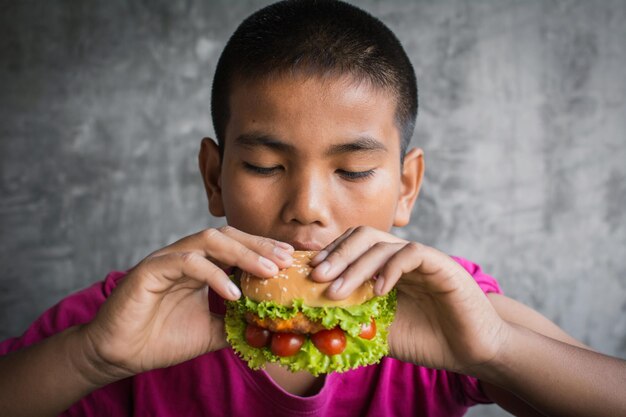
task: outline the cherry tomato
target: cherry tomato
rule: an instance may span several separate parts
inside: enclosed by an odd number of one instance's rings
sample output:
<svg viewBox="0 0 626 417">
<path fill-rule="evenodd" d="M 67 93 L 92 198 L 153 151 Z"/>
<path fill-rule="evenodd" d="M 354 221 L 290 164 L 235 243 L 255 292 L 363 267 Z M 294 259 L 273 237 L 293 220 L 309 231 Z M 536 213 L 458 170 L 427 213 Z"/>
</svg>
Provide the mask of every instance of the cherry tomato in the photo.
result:
<svg viewBox="0 0 626 417">
<path fill-rule="evenodd" d="M 248 324 L 246 328 L 245 335 L 246 342 L 251 346 L 257 348 L 261 348 L 266 346 L 269 344 L 271 336 L 271 332 L 267 329 L 262 328 L 253 324 Z"/>
<path fill-rule="evenodd" d="M 272 334 L 270 349 L 276 356 L 292 356 L 297 354 L 306 339 L 304 335 L 293 333 L 281 332 Z"/>
<path fill-rule="evenodd" d="M 339 354 L 344 351 L 346 344 L 346 337 L 344 331 L 338 327 L 331 329 L 319 331 L 311 335 L 311 339 L 315 346 L 323 353 L 329 356 Z"/>
<path fill-rule="evenodd" d="M 359 335 L 361 338 L 370 340 L 374 338 L 376 334 L 376 325 L 374 319 L 372 318 L 370 322 L 370 323 L 363 324 L 361 327 L 361 331 Z"/>
</svg>

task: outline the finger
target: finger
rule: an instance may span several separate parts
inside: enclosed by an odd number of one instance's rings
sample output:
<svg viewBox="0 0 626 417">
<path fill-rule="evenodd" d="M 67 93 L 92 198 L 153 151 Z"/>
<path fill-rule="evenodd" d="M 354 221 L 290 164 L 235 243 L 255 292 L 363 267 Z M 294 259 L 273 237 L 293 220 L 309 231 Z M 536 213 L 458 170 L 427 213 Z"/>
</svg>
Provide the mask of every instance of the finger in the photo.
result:
<svg viewBox="0 0 626 417">
<path fill-rule="evenodd" d="M 229 236 L 218 229 L 210 229 L 203 238 L 204 238 L 203 246 L 206 256 L 223 267 L 234 266 L 259 277 L 266 278 L 272 277 L 278 273 L 279 267 L 276 262 L 266 257 L 259 254 L 254 250 L 249 248 L 235 239 Z M 293 261 L 290 254 L 290 261 L 280 261 L 284 265 L 289 265 Z"/>
<path fill-rule="evenodd" d="M 289 244 L 272 239 L 251 235 L 229 226 L 225 226 L 221 228 L 210 228 L 184 238 L 150 255 L 157 256 L 172 252 L 186 252 L 195 251 L 200 253 L 224 267 L 237 266 L 232 260 L 234 258 L 228 258 L 223 254 L 243 254 L 248 257 L 253 255 L 240 247 L 242 245 L 281 268 L 290 266 L 292 262 L 293 247 Z M 267 272 L 258 272 L 263 276 L 267 276 Z M 230 240 L 240 243 L 234 244 Z M 226 235 L 229 239 L 224 239 Z"/>
<path fill-rule="evenodd" d="M 322 282 L 332 280 L 336 278 L 353 262 L 369 249 L 371 246 L 380 241 L 386 241 L 395 239 L 393 236 L 376 229 L 370 227 L 360 226 L 352 231 L 349 235 L 339 241 L 323 262 L 316 266 L 311 275 L 312 279 Z"/>
<path fill-rule="evenodd" d="M 437 257 L 437 252 L 426 246 L 415 242 L 409 242 L 400 250 L 394 254 L 383 268 L 379 275 L 374 289 L 377 295 L 383 295 L 388 293 L 396 284 L 402 275 L 415 271 L 419 277 L 437 276 L 440 270 L 436 265 L 439 262 L 434 262 L 434 265 L 427 267 L 428 258 Z"/>
<path fill-rule="evenodd" d="M 291 265 L 293 261 L 293 256 L 294 248 L 290 244 L 273 239 L 249 234 L 230 226 L 226 226 L 219 229 L 222 233 L 239 242 L 250 249 L 272 261 L 277 264 L 280 268 L 285 268 Z"/>
<path fill-rule="evenodd" d="M 352 227 L 348 229 L 332 242 L 328 245 L 322 250 L 311 260 L 310 265 L 314 267 L 325 260 L 330 253 L 342 242 L 353 233 L 356 228 Z"/>
<path fill-rule="evenodd" d="M 345 299 L 355 290 L 365 282 L 378 275 L 390 258 L 399 250 L 404 246 L 397 243 L 379 242 L 374 245 L 346 269 L 329 287 L 326 294 L 330 299 Z"/>
<path fill-rule="evenodd" d="M 373 237 L 367 235 L 365 227 L 350 228 L 341 236 L 325 249 L 328 253 L 324 260 L 313 269 L 311 276 L 316 281 L 324 282 L 332 280 L 338 277 L 347 267 L 350 263 L 356 259 L 367 250 L 373 241 Z"/>
<path fill-rule="evenodd" d="M 184 251 L 195 252 L 209 259 L 219 267 L 224 268 L 235 266 L 241 269 L 261 277 L 270 277 L 278 273 L 279 268 L 275 262 L 251 249 L 222 231 L 226 230 L 230 233 L 235 233 L 228 227 L 217 229 L 208 229 L 189 237 L 189 239 L 179 243 L 178 248 L 183 247 L 188 249 Z"/>
<path fill-rule="evenodd" d="M 220 268 L 196 252 L 174 252 L 151 258 L 140 264 L 136 271 L 141 275 L 149 278 L 145 283 L 145 289 L 154 293 L 161 294 L 166 292 L 181 281 L 190 279 L 198 283 L 207 285 L 225 299 L 236 300 L 241 296 L 240 290 Z"/>
</svg>

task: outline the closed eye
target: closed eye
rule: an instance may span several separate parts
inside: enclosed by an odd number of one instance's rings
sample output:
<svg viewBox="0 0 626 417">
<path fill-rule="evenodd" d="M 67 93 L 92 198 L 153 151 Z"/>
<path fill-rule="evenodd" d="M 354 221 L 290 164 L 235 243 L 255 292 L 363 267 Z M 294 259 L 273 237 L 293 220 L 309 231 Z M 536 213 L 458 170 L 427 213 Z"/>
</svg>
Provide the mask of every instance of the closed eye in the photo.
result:
<svg viewBox="0 0 626 417">
<path fill-rule="evenodd" d="M 243 168 L 253 173 L 261 175 L 271 175 L 282 169 L 282 166 L 262 167 L 251 164 L 247 162 L 243 162 Z"/>
<path fill-rule="evenodd" d="M 342 177 L 348 180 L 353 181 L 363 180 L 367 178 L 371 177 L 375 174 L 375 170 L 373 169 L 368 170 L 364 171 L 350 171 L 339 169 L 335 171 Z"/>
</svg>

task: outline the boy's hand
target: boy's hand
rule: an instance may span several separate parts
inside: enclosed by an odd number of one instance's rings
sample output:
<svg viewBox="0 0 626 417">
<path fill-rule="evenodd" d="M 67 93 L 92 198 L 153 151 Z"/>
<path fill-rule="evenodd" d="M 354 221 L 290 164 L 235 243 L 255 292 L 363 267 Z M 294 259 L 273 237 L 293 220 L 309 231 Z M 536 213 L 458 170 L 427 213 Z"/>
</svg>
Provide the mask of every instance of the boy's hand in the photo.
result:
<svg viewBox="0 0 626 417">
<path fill-rule="evenodd" d="M 247 234 L 228 226 L 220 229 L 209 229 L 183 239 L 148 256 L 129 272 L 102 307 L 93 321 L 84 327 L 95 368 L 103 373 L 93 378 L 115 380 L 152 369 L 170 366 L 226 346 L 222 318 L 210 313 L 208 301 L 208 286 L 226 299 L 233 300 L 240 298 L 239 290 L 222 269 L 232 265 L 261 277 L 268 277 L 277 273 L 279 268 L 291 265 L 293 248 L 288 244 Z"/>
<path fill-rule="evenodd" d="M 390 353 L 394 358 L 433 368 L 440 368 L 468 374 L 472 368 L 493 359 L 506 339 L 508 326 L 499 316 L 469 273 L 451 258 L 432 248 L 416 243 L 403 240 L 384 232 L 367 227 L 358 227 L 347 231 L 312 260 L 316 267 L 312 273 L 313 278 L 320 281 L 335 280 L 328 291 L 328 296 L 337 299 L 345 298 L 364 281 L 376 275 L 375 292 L 379 295 L 387 294 L 395 285 L 398 291 L 398 310 L 389 335 Z"/>
</svg>

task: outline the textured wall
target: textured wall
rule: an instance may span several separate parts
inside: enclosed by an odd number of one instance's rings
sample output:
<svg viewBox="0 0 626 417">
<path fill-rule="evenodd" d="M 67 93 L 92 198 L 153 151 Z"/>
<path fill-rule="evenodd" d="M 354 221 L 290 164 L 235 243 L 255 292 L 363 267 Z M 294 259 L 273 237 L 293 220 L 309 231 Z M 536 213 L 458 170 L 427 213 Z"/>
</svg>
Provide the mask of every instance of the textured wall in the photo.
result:
<svg viewBox="0 0 626 417">
<path fill-rule="evenodd" d="M 474 260 L 500 279 L 506 293 L 538 309 L 579 339 L 604 352 L 626 358 L 626 75 L 626 2 L 622 1 L 369 1 L 358 3 L 381 18 L 396 32 L 413 60 L 420 84 L 420 113 L 414 143 L 426 150 L 427 178 L 410 227 L 397 232 Z M 122 0 L 96 1 L 0 1 L 0 266 L 0 339 L 20 333 L 38 314 L 65 295 L 103 277 L 109 270 L 129 267 L 151 251 L 182 236 L 222 221 L 210 219 L 195 161 L 200 137 L 213 134 L 209 114 L 210 85 L 215 62 L 223 45 L 240 20 L 267 2 Z M 479 409 L 473 415 L 501 415 L 495 411 Z"/>
</svg>

